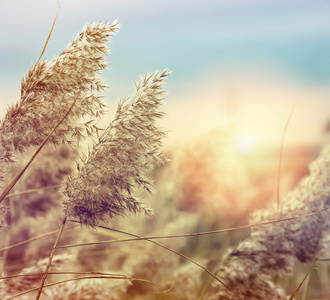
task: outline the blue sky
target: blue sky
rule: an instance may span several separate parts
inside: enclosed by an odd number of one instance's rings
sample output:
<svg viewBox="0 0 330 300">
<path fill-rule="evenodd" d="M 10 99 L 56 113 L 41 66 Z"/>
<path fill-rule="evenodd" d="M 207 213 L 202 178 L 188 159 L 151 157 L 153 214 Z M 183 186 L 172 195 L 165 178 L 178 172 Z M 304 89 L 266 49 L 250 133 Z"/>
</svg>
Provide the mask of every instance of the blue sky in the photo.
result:
<svg viewBox="0 0 330 300">
<path fill-rule="evenodd" d="M 110 58 L 113 64 L 110 77 L 128 78 L 130 73 L 133 78 L 146 71 L 167 67 L 173 71 L 177 80 L 186 80 L 200 72 L 207 72 L 211 69 L 218 69 L 218 74 L 222 75 L 240 68 L 240 64 L 263 68 L 268 65 L 284 72 L 295 80 L 306 84 L 326 84 L 330 78 L 330 61 L 328 53 L 330 49 L 330 1 L 293 0 L 259 1 L 253 0 L 209 1 L 158 1 L 150 0 L 138 1 L 108 1 L 104 0 L 86 1 L 61 1 L 61 9 L 56 26 L 45 56 L 50 59 L 62 51 L 65 46 L 73 39 L 86 22 L 105 20 L 113 21 L 117 17 L 122 24 L 122 29 L 113 40 L 113 49 Z M 1 0 L 3 15 L 0 22 L 1 38 L 1 78 L 19 78 L 39 55 L 57 10 L 56 0 L 6 1 Z M 182 84 L 176 80 L 177 85 Z"/>
<path fill-rule="evenodd" d="M 167 68 L 173 72 L 167 86 L 169 94 L 168 99 L 169 110 L 180 120 L 169 119 L 179 126 L 189 126 L 189 122 L 196 119 L 201 123 L 217 124 L 217 119 L 224 118 L 224 107 L 233 100 L 236 114 L 250 124 L 256 122 L 250 129 L 257 128 L 265 119 L 255 120 L 262 109 L 282 112 L 278 122 L 273 126 L 281 131 L 293 102 L 302 94 L 304 98 L 296 115 L 302 125 L 305 111 L 318 115 L 314 118 L 325 120 L 330 116 L 325 113 L 329 107 L 327 100 L 330 93 L 330 2 L 326 0 L 210 0 L 199 1 L 177 0 L 123 0 L 119 1 L 99 0 L 62 0 L 60 13 L 44 57 L 50 59 L 59 54 L 87 22 L 112 21 L 118 18 L 122 26 L 112 41 L 110 58 L 111 66 L 103 75 L 111 88 L 107 94 L 107 101 L 113 105 L 120 98 L 133 93 L 133 83 L 140 75 L 159 69 Z M 0 0 L 2 16 L 0 20 L 0 100 L 1 108 L 19 98 L 20 79 L 39 56 L 58 8 L 57 0 Z M 274 109 L 274 93 L 280 106 Z M 320 124 L 312 130 L 319 130 Z"/>
</svg>

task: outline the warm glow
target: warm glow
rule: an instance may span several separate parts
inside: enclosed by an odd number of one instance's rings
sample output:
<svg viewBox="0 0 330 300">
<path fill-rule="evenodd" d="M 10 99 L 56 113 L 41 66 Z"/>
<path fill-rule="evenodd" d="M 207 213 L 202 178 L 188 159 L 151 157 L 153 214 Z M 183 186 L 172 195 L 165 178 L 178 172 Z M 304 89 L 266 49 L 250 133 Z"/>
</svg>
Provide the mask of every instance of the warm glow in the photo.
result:
<svg viewBox="0 0 330 300">
<path fill-rule="evenodd" d="M 235 147 L 239 154 L 245 155 L 249 155 L 250 154 L 255 150 L 256 144 L 253 138 L 250 136 L 246 134 L 242 134 L 237 137 L 235 141 Z"/>
</svg>

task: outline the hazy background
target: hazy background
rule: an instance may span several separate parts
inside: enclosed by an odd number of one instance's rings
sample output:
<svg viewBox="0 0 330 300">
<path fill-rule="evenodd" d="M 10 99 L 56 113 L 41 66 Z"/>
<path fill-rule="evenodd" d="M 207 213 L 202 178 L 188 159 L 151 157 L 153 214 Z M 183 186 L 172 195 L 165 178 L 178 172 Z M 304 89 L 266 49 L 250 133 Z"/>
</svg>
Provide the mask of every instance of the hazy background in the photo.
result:
<svg viewBox="0 0 330 300">
<path fill-rule="evenodd" d="M 325 141 L 327 137 L 321 133 L 330 115 L 330 2 L 326 0 L 216 0 L 195 1 L 179 0 L 175 1 L 129 0 L 116 1 L 102 0 L 62 0 L 60 12 L 44 58 L 51 59 L 62 51 L 87 22 L 108 21 L 112 23 L 117 17 L 123 26 L 112 40 L 110 57 L 111 65 L 103 74 L 110 89 L 106 95 L 106 101 L 114 111 L 118 98 L 134 94 L 133 82 L 138 80 L 139 76 L 158 69 L 168 68 L 172 73 L 167 85 L 168 97 L 166 106 L 167 116 L 163 124 L 169 131 L 169 146 L 210 128 L 218 128 L 226 124 L 235 124 L 237 131 L 237 141 L 245 150 L 279 144 L 285 123 L 295 101 L 299 98 L 286 137 L 286 145 L 300 145 Z M 58 9 L 57 0 L 0 0 L 0 116 L 4 115 L 6 106 L 19 98 L 21 78 L 40 54 Z"/>
</svg>

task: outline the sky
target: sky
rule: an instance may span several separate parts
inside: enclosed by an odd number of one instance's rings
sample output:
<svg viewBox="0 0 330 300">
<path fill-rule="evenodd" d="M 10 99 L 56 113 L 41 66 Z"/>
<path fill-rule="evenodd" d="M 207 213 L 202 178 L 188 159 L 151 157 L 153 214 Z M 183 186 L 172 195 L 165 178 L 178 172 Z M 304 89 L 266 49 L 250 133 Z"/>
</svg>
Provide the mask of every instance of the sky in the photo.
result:
<svg viewBox="0 0 330 300">
<path fill-rule="evenodd" d="M 110 68 L 101 74 L 110 88 L 106 93 L 106 101 L 114 111 L 119 98 L 134 95 L 134 82 L 147 72 L 167 68 L 172 72 L 167 84 L 168 95 L 164 109 L 168 113 L 162 125 L 169 131 L 169 141 L 172 145 L 207 130 L 233 125 L 237 130 L 238 142 L 250 143 L 249 147 L 279 144 L 286 121 L 295 102 L 297 102 L 287 135 L 287 143 L 298 144 L 317 142 L 323 139 L 322 130 L 330 116 L 330 2 L 326 0 L 175 0 L 116 0 L 61 0 L 58 19 L 43 58 L 51 59 L 60 53 L 76 36 L 86 23 L 119 20 L 122 27 L 111 40 Z M 4 115 L 7 106 L 19 99 L 21 78 L 28 70 L 32 63 L 38 59 L 58 9 L 58 3 L 54 0 L 0 0 L 1 17 L 0 24 L 0 116 Z"/>
</svg>

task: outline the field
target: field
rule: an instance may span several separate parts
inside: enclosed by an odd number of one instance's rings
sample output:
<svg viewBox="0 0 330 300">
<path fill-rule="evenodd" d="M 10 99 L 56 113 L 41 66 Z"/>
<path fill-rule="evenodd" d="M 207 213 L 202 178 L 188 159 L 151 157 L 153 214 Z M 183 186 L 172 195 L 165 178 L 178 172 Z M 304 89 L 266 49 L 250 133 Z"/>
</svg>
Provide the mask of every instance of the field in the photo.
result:
<svg viewBox="0 0 330 300">
<path fill-rule="evenodd" d="M 0 286 L 1 299 L 157 299 L 200 300 L 233 299 L 330 299 L 329 230 L 329 213 L 330 147 L 321 145 L 307 145 L 296 148 L 285 148 L 285 129 L 283 129 L 283 145 L 251 152 L 248 141 L 237 144 L 234 125 L 227 125 L 197 134 L 189 140 L 166 147 L 166 129 L 160 125 L 160 120 L 166 117 L 166 82 L 171 75 L 169 70 L 159 70 L 137 79 L 135 95 L 120 100 L 109 125 L 98 124 L 105 111 L 102 94 L 105 88 L 100 75 L 108 65 L 109 41 L 119 27 L 118 23 L 109 24 L 101 22 L 87 25 L 75 41 L 58 56 L 50 61 L 39 58 L 22 80 L 21 99 L 9 108 L 0 124 L 0 171 L 2 191 L 0 217 L 1 233 L 1 262 L 2 276 Z"/>
</svg>

